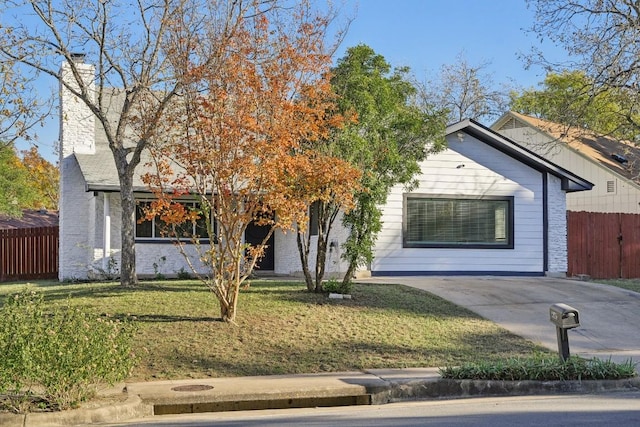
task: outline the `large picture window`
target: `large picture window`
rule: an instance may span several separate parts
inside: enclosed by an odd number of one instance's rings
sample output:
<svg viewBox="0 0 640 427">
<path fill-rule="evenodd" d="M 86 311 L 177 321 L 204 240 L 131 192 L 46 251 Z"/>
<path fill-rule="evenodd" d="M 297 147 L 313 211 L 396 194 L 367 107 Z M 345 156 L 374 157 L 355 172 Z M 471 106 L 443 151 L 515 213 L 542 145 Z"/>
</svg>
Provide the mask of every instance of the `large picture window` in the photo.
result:
<svg viewBox="0 0 640 427">
<path fill-rule="evenodd" d="M 404 198 L 403 239 L 404 247 L 483 248 L 513 248 L 513 197 L 458 198 L 454 197 L 437 197 L 422 195 L 412 195 L 406 194 Z"/>
<path fill-rule="evenodd" d="M 142 200 L 137 203 L 136 209 L 135 228 L 135 236 L 138 241 L 143 240 L 158 240 L 171 241 L 177 235 L 181 239 L 189 240 L 196 236 L 202 241 L 209 240 L 204 215 L 201 214 L 195 223 L 187 222 L 171 227 L 163 221 L 159 216 L 155 216 L 152 220 L 145 220 L 145 209 L 153 202 Z M 184 205 L 186 209 L 200 211 L 200 203 L 193 201 L 184 201 L 179 203 Z M 212 230 L 214 234 L 216 233 L 214 221 Z"/>
</svg>

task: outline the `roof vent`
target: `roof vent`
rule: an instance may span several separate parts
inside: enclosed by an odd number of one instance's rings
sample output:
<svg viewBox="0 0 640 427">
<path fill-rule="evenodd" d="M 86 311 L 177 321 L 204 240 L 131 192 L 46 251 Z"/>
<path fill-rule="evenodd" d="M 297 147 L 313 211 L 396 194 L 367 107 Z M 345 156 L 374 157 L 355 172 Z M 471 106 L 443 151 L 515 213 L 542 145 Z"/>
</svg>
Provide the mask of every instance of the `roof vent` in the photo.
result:
<svg viewBox="0 0 640 427">
<path fill-rule="evenodd" d="M 628 163 L 628 159 L 625 157 L 619 154 L 611 154 L 611 158 L 615 160 L 621 164 L 623 164 L 623 165 Z"/>
</svg>

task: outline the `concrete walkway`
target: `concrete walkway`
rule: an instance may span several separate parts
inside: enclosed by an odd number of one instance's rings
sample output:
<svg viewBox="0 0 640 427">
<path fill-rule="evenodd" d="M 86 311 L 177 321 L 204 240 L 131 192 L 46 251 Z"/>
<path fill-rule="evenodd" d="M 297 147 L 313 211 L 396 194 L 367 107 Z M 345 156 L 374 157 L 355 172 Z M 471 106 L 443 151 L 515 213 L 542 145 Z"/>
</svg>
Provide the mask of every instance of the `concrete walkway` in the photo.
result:
<svg viewBox="0 0 640 427">
<path fill-rule="evenodd" d="M 581 327 L 568 331 L 571 354 L 589 358 L 596 357 L 621 362 L 631 359 L 635 362 L 640 362 L 640 293 L 597 283 L 565 279 L 540 277 L 375 277 L 358 281 L 365 283 L 389 283 L 402 284 L 427 291 L 468 309 L 516 334 L 557 352 L 556 328 L 549 320 L 549 307 L 555 303 L 564 303 L 578 309 Z"/>
</svg>

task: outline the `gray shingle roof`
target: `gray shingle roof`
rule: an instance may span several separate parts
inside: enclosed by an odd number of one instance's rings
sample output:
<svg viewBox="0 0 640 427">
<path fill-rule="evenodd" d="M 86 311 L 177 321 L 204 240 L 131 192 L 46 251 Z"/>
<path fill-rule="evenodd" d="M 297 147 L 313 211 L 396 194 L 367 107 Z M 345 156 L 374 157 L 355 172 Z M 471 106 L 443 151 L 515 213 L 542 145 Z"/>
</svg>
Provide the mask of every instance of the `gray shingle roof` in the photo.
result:
<svg viewBox="0 0 640 427">
<path fill-rule="evenodd" d="M 83 176 L 85 180 L 86 191 L 106 191 L 119 192 L 120 186 L 115 161 L 110 150 L 100 147 L 95 154 L 74 154 Z M 144 163 L 148 161 L 148 156 L 144 156 L 146 157 L 137 168 L 134 178 L 133 186 L 135 192 L 149 192 L 149 188 L 142 182 L 141 178 L 149 169 L 144 167 Z"/>
</svg>

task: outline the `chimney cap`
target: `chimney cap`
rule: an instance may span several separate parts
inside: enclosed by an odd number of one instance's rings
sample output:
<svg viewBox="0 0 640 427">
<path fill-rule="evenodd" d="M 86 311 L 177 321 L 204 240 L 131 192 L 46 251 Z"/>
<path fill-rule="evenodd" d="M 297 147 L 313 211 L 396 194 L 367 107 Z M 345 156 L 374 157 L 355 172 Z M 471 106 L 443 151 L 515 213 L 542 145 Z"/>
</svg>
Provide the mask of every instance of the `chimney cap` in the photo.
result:
<svg viewBox="0 0 640 427">
<path fill-rule="evenodd" d="M 75 52 L 70 54 L 71 57 L 74 63 L 80 63 L 84 62 L 85 57 L 85 53 Z"/>
</svg>

